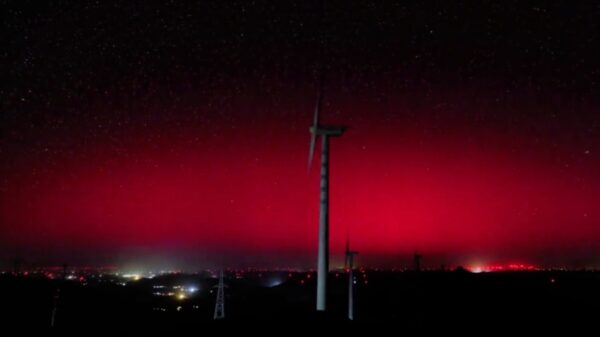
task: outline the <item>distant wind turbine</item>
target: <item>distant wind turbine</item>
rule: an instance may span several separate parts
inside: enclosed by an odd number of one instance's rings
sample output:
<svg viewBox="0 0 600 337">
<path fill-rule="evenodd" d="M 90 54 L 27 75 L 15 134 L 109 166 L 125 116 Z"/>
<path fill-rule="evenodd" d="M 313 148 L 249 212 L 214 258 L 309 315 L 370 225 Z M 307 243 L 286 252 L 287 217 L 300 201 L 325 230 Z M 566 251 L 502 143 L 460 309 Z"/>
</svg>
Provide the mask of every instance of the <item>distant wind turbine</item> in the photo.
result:
<svg viewBox="0 0 600 337">
<path fill-rule="evenodd" d="M 213 319 L 216 320 L 224 319 L 225 317 L 225 299 L 224 290 L 225 286 L 224 281 L 224 275 L 222 270 L 221 270 L 219 275 L 219 279 L 217 289 L 217 294 Z"/>
<path fill-rule="evenodd" d="M 346 264 L 348 272 L 349 281 L 348 296 L 348 320 L 354 320 L 354 278 L 353 274 L 354 262 L 354 256 L 358 255 L 359 253 L 355 251 L 351 251 L 350 248 L 349 240 L 347 240 L 346 245 L 346 249 L 345 253 L 346 259 Z"/>
</svg>

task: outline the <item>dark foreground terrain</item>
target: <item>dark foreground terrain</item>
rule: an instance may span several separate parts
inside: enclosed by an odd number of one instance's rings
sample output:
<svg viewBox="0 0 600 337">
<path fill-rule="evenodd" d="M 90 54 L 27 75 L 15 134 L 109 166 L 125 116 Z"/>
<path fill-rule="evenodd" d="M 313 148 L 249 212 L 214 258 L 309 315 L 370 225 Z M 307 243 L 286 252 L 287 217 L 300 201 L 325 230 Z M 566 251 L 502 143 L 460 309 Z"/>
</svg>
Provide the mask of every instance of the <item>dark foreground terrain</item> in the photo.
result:
<svg viewBox="0 0 600 337">
<path fill-rule="evenodd" d="M 369 271 L 356 273 L 356 322 L 384 322 L 412 328 L 429 327 L 460 326 L 464 328 L 492 326 L 516 327 L 559 326 L 564 327 L 594 325 L 600 312 L 600 273 L 555 271 L 481 273 L 477 274 L 464 271 L 444 272 L 386 272 Z M 212 324 L 217 281 L 211 274 L 167 274 L 150 279 L 126 280 L 108 276 L 99 277 L 87 275 L 86 279 L 52 280 L 40 276 L 4 274 L 0 276 L 1 304 L 7 310 L 6 321 L 8 326 L 49 327 L 56 289 L 60 287 L 55 323 L 56 327 L 98 326 L 107 327 L 164 327 Z M 347 307 L 347 274 L 331 272 L 328 316 L 317 316 L 314 311 L 315 295 L 315 274 L 279 272 L 257 272 L 238 274 L 231 272 L 226 274 L 226 319 L 222 322 L 252 320 L 309 321 L 323 320 L 344 323 Z"/>
</svg>

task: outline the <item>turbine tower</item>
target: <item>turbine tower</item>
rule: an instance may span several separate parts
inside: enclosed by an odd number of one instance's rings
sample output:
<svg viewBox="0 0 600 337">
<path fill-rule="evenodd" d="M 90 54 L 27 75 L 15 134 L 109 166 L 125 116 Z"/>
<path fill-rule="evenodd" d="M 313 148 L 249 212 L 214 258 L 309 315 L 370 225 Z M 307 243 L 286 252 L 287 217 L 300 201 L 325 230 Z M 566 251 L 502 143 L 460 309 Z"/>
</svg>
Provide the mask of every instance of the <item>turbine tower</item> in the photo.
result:
<svg viewBox="0 0 600 337">
<path fill-rule="evenodd" d="M 353 273 L 354 263 L 353 265 L 354 260 L 354 256 L 358 255 L 359 253 L 355 251 L 350 251 L 349 240 L 347 240 L 346 245 L 346 250 L 345 254 L 349 280 L 348 297 L 348 320 L 354 320 L 354 278 Z"/>
<path fill-rule="evenodd" d="M 217 294 L 214 314 L 213 319 L 216 320 L 224 319 L 225 317 L 224 302 L 224 279 L 223 272 L 222 270 L 220 271 L 219 280 Z"/>
<path fill-rule="evenodd" d="M 63 269 L 62 278 L 59 284 L 56 289 L 53 299 L 53 308 L 52 310 L 50 326 L 53 328 L 55 325 L 56 318 L 58 306 L 60 299 L 61 285 L 64 285 L 66 281 L 66 278 L 68 270 L 68 266 L 65 262 L 65 264 L 63 264 Z"/>
<path fill-rule="evenodd" d="M 53 307 L 51 317 L 50 325 L 53 329 L 55 326 L 56 317 L 58 305 L 60 294 L 60 287 L 57 287 L 57 288 L 54 295 L 53 302 Z"/>
<path fill-rule="evenodd" d="M 319 121 L 322 99 L 322 83 L 319 89 L 313 120 L 313 125 L 308 129 L 311 135 L 309 152 L 308 165 L 309 171 L 312 164 L 317 137 L 321 138 L 322 147 L 321 156 L 320 189 L 319 239 L 317 278 L 317 311 L 326 311 L 326 303 L 327 279 L 329 268 L 329 167 L 329 137 L 341 136 L 345 132 L 345 127 L 332 125 L 321 125 Z"/>
<path fill-rule="evenodd" d="M 423 257 L 423 256 L 416 251 L 415 250 L 414 257 L 414 271 L 416 272 L 420 272 L 421 270 L 421 261 Z"/>
</svg>

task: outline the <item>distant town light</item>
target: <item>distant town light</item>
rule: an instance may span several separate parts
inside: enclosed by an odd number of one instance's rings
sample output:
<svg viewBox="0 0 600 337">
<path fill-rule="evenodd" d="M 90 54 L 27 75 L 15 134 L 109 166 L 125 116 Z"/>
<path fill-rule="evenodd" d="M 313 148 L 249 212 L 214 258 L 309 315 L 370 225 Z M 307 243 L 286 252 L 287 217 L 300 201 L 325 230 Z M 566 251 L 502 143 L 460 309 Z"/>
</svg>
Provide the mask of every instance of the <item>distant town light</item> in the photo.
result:
<svg viewBox="0 0 600 337">
<path fill-rule="evenodd" d="M 123 278 L 130 279 L 134 281 L 138 281 L 143 277 L 139 274 L 123 274 Z"/>
</svg>

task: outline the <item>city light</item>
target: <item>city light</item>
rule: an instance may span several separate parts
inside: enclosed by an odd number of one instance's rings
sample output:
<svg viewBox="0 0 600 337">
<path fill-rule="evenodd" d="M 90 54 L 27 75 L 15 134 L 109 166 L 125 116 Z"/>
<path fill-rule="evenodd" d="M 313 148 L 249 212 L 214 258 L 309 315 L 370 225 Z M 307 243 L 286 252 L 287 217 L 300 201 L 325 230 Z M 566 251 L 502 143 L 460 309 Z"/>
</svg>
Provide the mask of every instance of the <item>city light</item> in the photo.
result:
<svg viewBox="0 0 600 337">
<path fill-rule="evenodd" d="M 541 269 L 534 265 L 522 263 L 512 263 L 508 264 L 500 264 L 480 265 L 476 265 L 466 268 L 470 271 L 474 273 L 491 272 L 497 272 L 520 271 L 536 271 Z"/>
<path fill-rule="evenodd" d="M 122 277 L 128 279 L 130 279 L 134 281 L 138 281 L 143 277 L 139 274 L 123 274 Z"/>
</svg>

